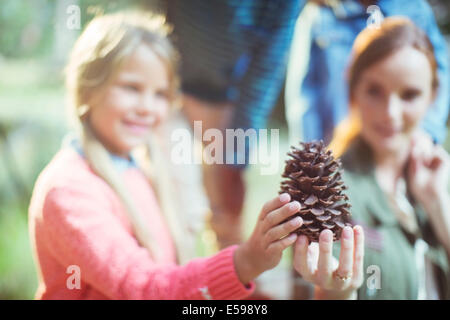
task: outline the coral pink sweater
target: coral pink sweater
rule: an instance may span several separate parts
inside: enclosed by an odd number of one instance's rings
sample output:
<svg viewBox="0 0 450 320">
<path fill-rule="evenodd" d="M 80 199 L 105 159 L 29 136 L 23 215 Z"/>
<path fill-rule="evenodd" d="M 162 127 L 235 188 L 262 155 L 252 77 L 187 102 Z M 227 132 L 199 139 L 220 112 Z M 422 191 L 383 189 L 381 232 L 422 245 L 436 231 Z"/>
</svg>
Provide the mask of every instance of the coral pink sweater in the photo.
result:
<svg viewBox="0 0 450 320">
<path fill-rule="evenodd" d="M 242 299 L 250 295 L 255 287 L 252 282 L 247 288 L 239 280 L 235 271 L 233 260 L 235 245 L 223 250 L 209 258 L 197 258 L 182 266 L 176 264 L 175 251 L 166 225 L 163 220 L 152 188 L 142 173 L 136 168 L 128 168 L 122 172 L 124 182 L 140 211 L 144 214 L 150 228 L 164 254 L 160 262 L 153 261 L 147 250 L 140 246 L 132 232 L 119 199 L 108 185 L 90 170 L 84 158 L 70 146 L 61 150 L 39 176 L 35 186 L 29 209 L 29 231 L 35 258 L 39 271 L 39 285 L 36 294 L 36 299 Z M 75 277 L 80 274 L 79 289 Z"/>
</svg>

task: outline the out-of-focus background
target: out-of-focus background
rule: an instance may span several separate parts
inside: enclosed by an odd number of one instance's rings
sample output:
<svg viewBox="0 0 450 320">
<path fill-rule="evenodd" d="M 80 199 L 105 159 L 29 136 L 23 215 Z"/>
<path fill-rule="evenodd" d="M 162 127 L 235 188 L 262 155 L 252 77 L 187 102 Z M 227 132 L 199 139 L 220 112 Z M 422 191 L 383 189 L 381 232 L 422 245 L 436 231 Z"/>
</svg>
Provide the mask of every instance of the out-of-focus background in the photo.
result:
<svg viewBox="0 0 450 320">
<path fill-rule="evenodd" d="M 0 4 L 0 299 L 32 299 L 37 286 L 36 269 L 32 259 L 28 235 L 27 210 L 34 183 L 38 175 L 60 146 L 62 138 L 68 129 L 65 118 L 63 70 L 67 55 L 74 41 L 86 23 L 100 11 L 107 12 L 130 7 L 153 9 L 154 3 L 150 0 L 77 0 L 32 0 L 2 0 Z M 273 180 L 275 176 L 261 176 L 258 166 L 250 166 L 246 173 L 248 188 L 245 210 L 246 231 L 250 231 L 256 215 L 262 204 L 261 199 L 269 199 L 276 195 L 279 187 L 278 180 Z M 450 44 L 450 2 L 445 0 L 430 0 L 433 9 L 442 32 Z M 271 119 L 271 126 L 281 128 L 280 159 L 288 147 L 282 100 L 281 96 Z M 80 10 L 81 23 L 80 28 L 67 28 L 68 8 L 75 4 Z M 445 143 L 446 150 L 450 150 L 450 134 Z M 287 265 L 289 258 L 283 260 L 282 268 L 288 269 Z"/>
</svg>

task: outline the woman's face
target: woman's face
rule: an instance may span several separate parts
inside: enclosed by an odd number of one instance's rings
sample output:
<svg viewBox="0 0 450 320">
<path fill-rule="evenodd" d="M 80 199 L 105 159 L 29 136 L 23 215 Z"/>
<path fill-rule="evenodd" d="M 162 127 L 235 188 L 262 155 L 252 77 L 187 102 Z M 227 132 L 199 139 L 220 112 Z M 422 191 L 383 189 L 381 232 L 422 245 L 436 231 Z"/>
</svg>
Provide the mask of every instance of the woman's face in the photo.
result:
<svg viewBox="0 0 450 320">
<path fill-rule="evenodd" d="M 363 71 L 354 92 L 352 103 L 356 104 L 361 116 L 362 126 L 361 134 L 363 138 L 372 148 L 375 152 L 392 153 L 404 146 L 409 146 L 412 135 L 433 99 L 432 80 L 432 70 L 428 58 L 421 52 L 411 47 L 404 47 Z"/>
<path fill-rule="evenodd" d="M 167 116 L 169 108 L 169 82 L 166 67 L 160 58 L 146 45 L 140 45 L 134 52 L 121 66 L 119 71 L 112 81 L 91 99 L 88 117 L 90 125 L 97 137 L 105 146 L 111 152 L 124 157 L 135 147 L 144 143 L 148 137 L 151 129 L 159 124 Z"/>
</svg>

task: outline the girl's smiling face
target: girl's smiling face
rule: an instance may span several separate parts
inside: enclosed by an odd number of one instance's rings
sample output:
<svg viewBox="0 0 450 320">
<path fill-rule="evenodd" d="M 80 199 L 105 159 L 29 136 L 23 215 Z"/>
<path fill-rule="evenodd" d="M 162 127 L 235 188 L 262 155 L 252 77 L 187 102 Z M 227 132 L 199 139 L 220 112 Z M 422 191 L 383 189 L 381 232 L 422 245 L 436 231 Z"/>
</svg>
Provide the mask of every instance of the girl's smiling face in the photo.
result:
<svg viewBox="0 0 450 320">
<path fill-rule="evenodd" d="M 352 103 L 356 104 L 361 116 L 362 125 L 361 134 L 365 141 L 377 152 L 392 152 L 409 143 L 413 132 L 425 114 L 428 107 L 432 102 L 434 93 L 432 87 L 432 69 L 429 61 L 425 54 L 415 48 L 408 46 L 397 51 L 366 69 L 361 75 L 360 81 L 356 85 Z"/>
<path fill-rule="evenodd" d="M 166 118 L 170 105 L 169 80 L 166 67 L 162 60 L 157 56 L 149 46 L 141 44 L 136 49 L 123 63 L 112 81 L 92 97 L 88 117 L 89 124 L 97 137 L 109 151 L 120 156 L 127 157 L 129 152 L 135 147 L 144 143 L 148 137 L 152 128 L 156 126 Z"/>
</svg>

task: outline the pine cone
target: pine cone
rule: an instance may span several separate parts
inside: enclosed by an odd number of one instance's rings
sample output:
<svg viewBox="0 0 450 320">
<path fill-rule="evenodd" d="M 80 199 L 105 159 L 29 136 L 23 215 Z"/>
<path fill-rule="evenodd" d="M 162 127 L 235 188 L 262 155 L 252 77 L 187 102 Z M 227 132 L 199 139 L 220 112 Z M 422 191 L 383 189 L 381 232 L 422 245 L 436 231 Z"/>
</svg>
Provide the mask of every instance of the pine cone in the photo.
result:
<svg viewBox="0 0 450 320">
<path fill-rule="evenodd" d="M 301 216 L 303 220 L 303 225 L 296 232 L 307 236 L 309 240 L 318 242 L 320 232 L 325 229 L 330 229 L 333 233 L 333 241 L 340 240 L 342 229 L 347 225 L 352 226 L 349 222 L 350 216 L 348 198 L 342 191 L 348 188 L 343 183 L 341 175 L 341 164 L 340 160 L 334 158 L 331 151 L 326 151 L 323 141 L 312 141 L 314 142 L 301 143 L 302 149 L 291 147 L 292 151 L 287 154 L 291 157 L 286 162 L 285 170 L 282 176 L 284 179 L 281 184 L 281 189 L 280 193 L 289 193 L 292 200 L 300 201 L 301 209 L 297 215 Z"/>
</svg>

